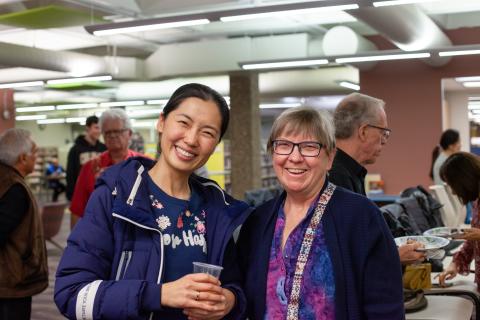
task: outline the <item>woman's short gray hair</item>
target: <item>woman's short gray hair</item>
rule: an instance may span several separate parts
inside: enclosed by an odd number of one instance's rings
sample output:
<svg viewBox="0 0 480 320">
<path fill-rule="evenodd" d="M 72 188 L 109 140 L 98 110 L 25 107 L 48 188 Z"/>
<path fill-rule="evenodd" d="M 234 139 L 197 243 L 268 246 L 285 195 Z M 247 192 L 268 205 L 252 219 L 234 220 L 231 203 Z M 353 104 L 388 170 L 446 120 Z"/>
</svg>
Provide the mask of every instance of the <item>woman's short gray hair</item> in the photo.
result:
<svg viewBox="0 0 480 320">
<path fill-rule="evenodd" d="M 339 104 L 335 110 L 334 114 L 335 132 L 336 139 L 347 139 L 351 137 L 354 131 L 364 124 L 371 123 L 375 123 L 378 119 L 378 114 L 379 110 L 383 110 L 385 106 L 385 102 L 383 100 L 359 93 L 352 93 L 344 98 Z"/>
<path fill-rule="evenodd" d="M 10 166 L 14 166 L 17 162 L 20 155 L 25 154 L 31 154 L 33 146 L 33 142 L 31 139 L 31 134 L 28 130 L 16 128 L 12 128 L 7 130 L 0 135 L 0 162 Z"/>
<path fill-rule="evenodd" d="M 131 123 L 126 112 L 122 109 L 117 108 L 113 109 L 110 109 L 103 112 L 99 120 L 99 126 L 103 133 L 103 129 L 104 123 L 108 120 L 115 120 L 120 119 L 123 123 L 123 128 L 132 130 L 131 129 Z"/>
<path fill-rule="evenodd" d="M 329 155 L 335 148 L 335 140 L 333 123 L 331 115 L 328 111 L 318 110 L 311 107 L 295 107 L 287 110 L 281 113 L 273 123 L 270 136 L 267 145 L 267 149 L 272 152 L 273 141 L 277 139 L 280 135 L 301 134 L 310 135 L 323 145 L 323 146 Z"/>
</svg>

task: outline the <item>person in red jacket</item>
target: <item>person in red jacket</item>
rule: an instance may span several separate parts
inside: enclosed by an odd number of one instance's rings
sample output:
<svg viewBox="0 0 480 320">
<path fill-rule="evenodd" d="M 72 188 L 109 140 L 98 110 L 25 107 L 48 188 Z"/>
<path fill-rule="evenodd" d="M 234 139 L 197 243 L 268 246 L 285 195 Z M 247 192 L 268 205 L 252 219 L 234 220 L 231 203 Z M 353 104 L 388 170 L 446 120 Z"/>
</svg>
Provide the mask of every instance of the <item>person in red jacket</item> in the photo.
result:
<svg viewBox="0 0 480 320">
<path fill-rule="evenodd" d="M 99 124 L 102 132 L 107 150 L 95 158 L 85 163 L 82 167 L 76 183 L 70 207 L 71 214 L 71 227 L 72 230 L 78 219 L 82 217 L 89 198 L 94 189 L 95 181 L 105 169 L 112 165 L 120 162 L 132 156 L 139 156 L 143 155 L 128 148 L 132 133 L 130 120 L 125 112 L 121 109 L 111 109 L 102 113 Z"/>
</svg>

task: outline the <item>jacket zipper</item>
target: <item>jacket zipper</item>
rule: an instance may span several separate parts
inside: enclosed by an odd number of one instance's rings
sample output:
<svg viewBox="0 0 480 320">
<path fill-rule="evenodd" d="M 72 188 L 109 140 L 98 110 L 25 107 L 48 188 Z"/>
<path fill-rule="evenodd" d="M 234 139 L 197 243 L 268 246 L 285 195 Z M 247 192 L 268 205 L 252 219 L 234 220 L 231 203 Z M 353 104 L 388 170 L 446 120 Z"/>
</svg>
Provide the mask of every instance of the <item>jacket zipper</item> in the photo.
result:
<svg viewBox="0 0 480 320">
<path fill-rule="evenodd" d="M 159 266 L 159 270 L 157 280 L 157 284 L 161 284 L 160 283 L 162 276 L 163 270 L 164 252 L 163 235 L 160 230 L 142 225 L 129 219 L 115 213 L 112 213 L 112 216 L 119 219 L 123 220 L 143 229 L 154 231 L 159 233 L 160 237 L 160 246 L 161 252 Z M 153 319 L 153 312 L 151 312 L 149 319 Z M 130 258 L 127 258 L 128 262 L 129 262 Z"/>
<path fill-rule="evenodd" d="M 131 260 L 132 255 L 132 251 L 122 251 L 122 253 L 119 264 L 117 270 L 115 280 L 117 281 L 124 278 L 130 262 Z"/>
</svg>

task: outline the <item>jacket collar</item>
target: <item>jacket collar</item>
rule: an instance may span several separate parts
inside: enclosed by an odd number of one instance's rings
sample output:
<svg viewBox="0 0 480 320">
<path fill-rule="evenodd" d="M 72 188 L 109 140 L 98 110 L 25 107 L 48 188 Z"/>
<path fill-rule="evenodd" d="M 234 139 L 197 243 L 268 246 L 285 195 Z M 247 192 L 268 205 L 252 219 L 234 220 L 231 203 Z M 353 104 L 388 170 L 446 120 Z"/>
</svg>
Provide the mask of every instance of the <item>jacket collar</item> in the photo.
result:
<svg viewBox="0 0 480 320">
<path fill-rule="evenodd" d="M 115 198 L 112 209 L 115 214 L 135 223 L 151 228 L 157 229 L 158 228 L 148 195 L 149 194 L 148 183 L 148 172 L 152 167 L 156 163 L 152 160 L 139 157 L 133 157 L 118 165 L 112 167 L 113 170 L 107 170 L 100 183 L 105 183 L 109 185 L 112 190 L 112 194 Z M 225 223 L 236 225 L 240 224 L 245 220 L 245 216 L 240 214 L 249 207 L 244 203 L 236 200 L 225 194 L 221 188 L 213 181 L 192 174 L 189 180 L 190 184 L 199 194 L 201 199 L 205 199 L 207 212 L 214 214 L 220 211 L 219 209 L 224 208 L 222 216 L 214 218 L 221 219 Z M 209 220 L 214 217 L 206 216 Z"/>
</svg>

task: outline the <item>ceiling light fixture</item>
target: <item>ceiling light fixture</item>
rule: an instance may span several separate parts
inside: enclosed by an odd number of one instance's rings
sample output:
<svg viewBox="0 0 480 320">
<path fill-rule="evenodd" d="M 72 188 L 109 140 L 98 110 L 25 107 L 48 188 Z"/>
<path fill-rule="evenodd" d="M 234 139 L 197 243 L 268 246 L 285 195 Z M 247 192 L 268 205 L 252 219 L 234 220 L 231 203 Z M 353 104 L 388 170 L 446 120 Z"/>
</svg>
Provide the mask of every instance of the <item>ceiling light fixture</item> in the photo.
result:
<svg viewBox="0 0 480 320">
<path fill-rule="evenodd" d="M 275 62 L 253 63 L 241 63 L 240 65 L 244 70 L 263 69 L 285 68 L 294 67 L 303 67 L 319 65 L 325 65 L 330 62 L 326 59 L 315 59 L 311 60 L 306 60 L 284 61 Z"/>
<path fill-rule="evenodd" d="M 90 33 L 96 36 L 102 36 L 118 34 L 165 29 L 201 25 L 210 23 L 210 20 L 199 15 L 195 15 L 196 18 L 189 18 L 194 15 L 188 16 L 181 16 L 140 20 L 128 21 L 125 22 L 86 26 L 85 29 Z"/>
<path fill-rule="evenodd" d="M 168 99 L 160 99 L 156 100 L 147 100 L 146 103 L 148 105 L 163 105 L 167 103 L 168 101 Z"/>
<path fill-rule="evenodd" d="M 69 110 L 80 109 L 97 108 L 99 104 L 95 103 L 87 103 L 85 104 L 75 104 L 57 105 L 56 108 L 58 110 Z"/>
<path fill-rule="evenodd" d="M 42 86 L 44 85 L 44 81 L 31 81 L 27 82 L 22 82 L 10 83 L 6 83 L 0 84 L 0 89 L 11 88 L 29 87 L 38 86 Z"/>
<path fill-rule="evenodd" d="M 69 117 L 71 118 L 66 118 L 66 123 L 78 123 L 82 124 L 86 122 L 86 117 Z"/>
<path fill-rule="evenodd" d="M 20 107 L 15 109 L 16 112 L 18 113 L 27 112 L 46 111 L 51 111 L 55 110 L 55 106 L 34 106 L 30 107 Z"/>
<path fill-rule="evenodd" d="M 16 119 L 18 121 L 38 120 L 42 119 L 46 119 L 48 117 L 45 115 L 28 115 L 24 116 L 16 116 L 15 120 Z"/>
<path fill-rule="evenodd" d="M 84 82 L 103 81 L 107 81 L 112 80 L 112 76 L 108 75 L 102 75 L 102 76 L 82 77 L 72 78 L 60 79 L 48 80 L 47 83 L 49 85 L 64 84 L 77 83 Z"/>
<path fill-rule="evenodd" d="M 132 127 L 137 128 L 152 128 L 152 129 L 156 128 L 157 124 L 157 120 L 150 120 L 140 121 L 133 119 L 132 120 Z"/>
<path fill-rule="evenodd" d="M 420 52 L 418 53 L 395 54 L 379 55 L 368 56 L 358 57 L 351 57 L 339 58 L 335 59 L 335 63 L 349 63 L 362 62 L 379 61 L 396 60 L 409 59 L 428 58 L 432 55 L 427 52 Z"/>
<path fill-rule="evenodd" d="M 373 2 L 373 6 L 375 7 L 392 6 L 397 5 L 412 4 L 417 3 L 428 2 L 439 1 L 437 0 L 390 0 L 386 1 L 379 1 Z"/>
<path fill-rule="evenodd" d="M 288 108 L 292 108 L 301 106 L 301 103 L 273 103 L 271 104 L 260 104 L 259 108 L 262 109 L 270 109 L 281 108 L 283 109 Z"/>
<path fill-rule="evenodd" d="M 280 17 L 287 16 L 305 14 L 309 14 L 321 12 L 336 11 L 340 11 L 357 9 L 360 7 L 356 4 L 347 4 L 343 5 L 339 5 L 319 7 L 306 8 L 302 9 L 286 10 L 273 11 L 256 13 L 244 14 L 240 14 L 220 17 L 220 21 L 225 22 L 240 21 L 253 19 L 268 18 Z"/>
<path fill-rule="evenodd" d="M 145 102 L 143 101 L 117 101 L 113 102 L 104 102 L 99 104 L 101 108 L 102 107 L 105 108 L 116 107 L 135 106 L 140 106 L 145 105 Z"/>
<path fill-rule="evenodd" d="M 471 82 L 464 82 L 461 84 L 465 87 L 469 88 L 476 87 L 474 88 L 479 87 L 480 87 L 480 81 L 475 81 Z"/>
<path fill-rule="evenodd" d="M 458 82 L 476 81 L 480 81 L 480 76 L 472 76 L 470 77 L 457 77 L 454 79 Z"/>
<path fill-rule="evenodd" d="M 465 50 L 447 51 L 441 51 L 437 54 L 442 57 L 452 56 L 469 55 L 473 55 L 480 54 L 480 50 L 476 49 L 471 49 L 473 50 Z"/>
<path fill-rule="evenodd" d="M 164 108 L 156 108 L 154 109 L 149 109 L 131 110 L 127 111 L 127 115 L 132 118 L 145 116 L 149 115 L 153 115 L 157 117 L 159 116 L 163 109 Z"/>
<path fill-rule="evenodd" d="M 37 124 L 60 124 L 65 123 L 65 119 L 63 118 L 53 118 L 51 119 L 37 120 Z"/>
<path fill-rule="evenodd" d="M 343 87 L 357 91 L 361 90 L 360 89 L 360 85 L 347 81 L 341 81 L 337 83 Z"/>
</svg>

